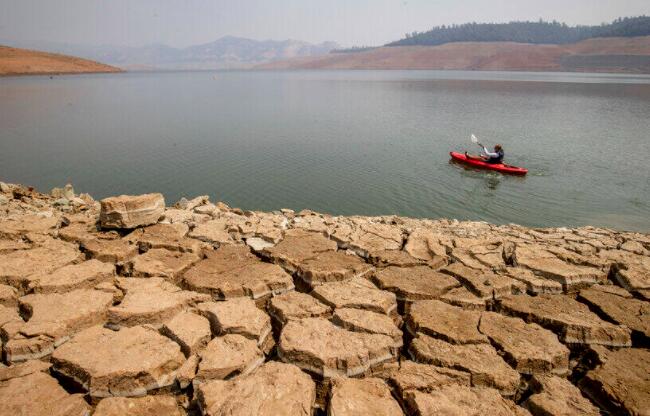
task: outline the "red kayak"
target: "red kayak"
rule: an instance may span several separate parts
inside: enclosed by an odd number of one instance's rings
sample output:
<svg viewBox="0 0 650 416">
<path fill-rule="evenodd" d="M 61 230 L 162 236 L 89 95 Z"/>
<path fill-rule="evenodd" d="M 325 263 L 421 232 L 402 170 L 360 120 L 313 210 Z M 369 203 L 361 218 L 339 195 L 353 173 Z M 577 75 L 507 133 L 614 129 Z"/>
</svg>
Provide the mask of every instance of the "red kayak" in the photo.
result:
<svg viewBox="0 0 650 416">
<path fill-rule="evenodd" d="M 465 154 L 454 152 L 450 152 L 450 156 L 451 156 L 453 160 L 478 168 L 497 171 L 501 173 L 517 175 L 525 175 L 529 172 L 527 169 L 509 165 L 503 164 L 490 164 L 480 160 L 472 159 L 468 158 Z"/>
</svg>

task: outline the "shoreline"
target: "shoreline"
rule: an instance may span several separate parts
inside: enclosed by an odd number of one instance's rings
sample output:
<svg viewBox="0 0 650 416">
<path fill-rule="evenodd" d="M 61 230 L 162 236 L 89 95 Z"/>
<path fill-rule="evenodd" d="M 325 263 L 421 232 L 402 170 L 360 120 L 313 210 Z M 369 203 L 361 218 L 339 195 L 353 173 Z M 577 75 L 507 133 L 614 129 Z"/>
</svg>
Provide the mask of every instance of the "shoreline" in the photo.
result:
<svg viewBox="0 0 650 416">
<path fill-rule="evenodd" d="M 118 68 L 120 70 L 110 71 L 81 71 L 48 72 L 42 72 L 20 73 L 1 73 L 0 78 L 20 77 L 39 76 L 51 76 L 74 75 L 102 74 L 121 74 L 129 72 Z"/>
<path fill-rule="evenodd" d="M 636 77 L 643 79 L 650 77 L 650 72 L 584 70 L 559 70 L 537 69 L 533 70 L 517 69 L 453 69 L 431 68 L 384 68 L 378 67 L 356 68 L 241 68 L 223 69 L 219 68 L 211 69 L 167 69 L 133 70 L 116 67 L 115 71 L 82 71 L 48 72 L 0 73 L 0 78 L 39 76 L 90 75 L 95 74 L 162 74 L 185 73 L 220 73 L 239 72 L 262 73 L 277 73 L 322 72 L 358 72 L 369 71 L 392 72 L 410 71 L 419 72 L 430 72 L 487 74 L 506 73 L 516 74 L 565 75 L 585 75 L 631 77 Z M 483 79 L 479 78 L 478 81 L 528 82 L 527 80 L 517 80 Z M 613 80 L 610 84 L 619 84 Z M 556 82 L 550 80 L 541 82 Z M 569 81 L 556 81 L 560 83 Z"/>
<path fill-rule="evenodd" d="M 554 414 L 558 407 L 579 414 L 619 411 L 641 413 L 650 399 L 650 234 L 617 231 L 595 227 L 537 228 L 466 221 L 416 219 L 393 216 L 331 216 L 307 210 L 246 211 L 198 196 L 168 205 L 162 194 L 122 195 L 96 201 L 88 194 L 77 194 L 70 184 L 43 194 L 25 186 L 0 183 L 0 400 L 12 413 L 94 415 L 123 414 L 124 409 L 181 416 L 222 414 L 238 408 L 243 414 L 312 416 L 356 407 L 370 414 L 429 414 L 442 402 L 452 414 L 469 414 L 499 408 L 503 416 Z"/>
<path fill-rule="evenodd" d="M 286 208 L 267 212 L 232 208 L 223 202 L 211 203 L 207 195 L 196 197 L 190 200 L 183 198 L 172 205 L 166 207 L 163 194 L 146 194 L 159 196 L 160 214 L 155 220 L 145 225 L 187 223 L 190 231 L 204 223 L 224 218 L 217 233 L 230 244 L 247 244 L 247 239 L 253 239 L 256 244 L 277 244 L 288 230 L 297 229 L 320 234 L 337 242 L 339 249 L 347 250 L 367 259 L 371 258 L 374 251 L 405 250 L 411 235 L 425 229 L 439 230 L 462 238 L 483 239 L 488 246 L 493 239 L 499 245 L 519 242 L 538 239 L 544 244 L 568 245 L 577 257 L 570 256 L 564 247 L 561 255 L 555 251 L 551 252 L 563 261 L 574 265 L 596 267 L 608 264 L 591 257 L 603 250 L 617 250 L 619 258 L 621 249 L 637 255 L 650 256 L 650 232 L 620 230 L 589 225 L 576 227 L 529 227 L 513 223 L 503 224 L 494 224 L 484 221 L 404 217 L 392 214 L 375 216 L 353 215 L 332 215 L 305 209 L 299 212 Z M 55 188 L 48 194 L 40 193 L 32 187 L 0 182 L 0 221 L 10 219 L 17 215 L 35 215 L 39 217 L 58 217 L 64 221 L 56 227 L 67 227 L 65 216 L 73 218 L 78 215 L 94 218 L 92 225 L 97 227 L 96 232 L 111 232 L 112 227 L 101 229 L 101 204 L 88 194 L 76 195 L 71 184 L 63 188 Z M 457 247 L 454 241 L 437 241 L 437 254 L 448 255 Z M 511 266 L 516 260 L 504 254 L 498 266 L 483 263 L 484 267 L 501 268 Z M 120 227 L 119 235 L 126 235 L 144 226 L 140 224 L 132 227 Z M 359 233 L 360 244 L 349 243 L 350 234 Z M 199 240 L 218 246 L 222 241 L 198 238 Z M 594 243 L 598 238 L 608 238 L 608 246 Z M 573 244 L 589 235 L 595 241 Z M 135 196 L 124 195 L 104 199 L 121 198 L 139 198 Z M 615 267 L 617 263 L 610 261 L 609 267 Z M 481 260 L 477 262 L 473 264 L 480 268 Z M 634 287 L 629 286 L 625 288 L 633 291 Z M 642 293 L 646 293 L 645 287 L 641 287 Z M 371 229 L 364 231 L 366 224 Z M 345 238 L 340 235 L 345 229 Z M 366 245 L 365 239 L 371 240 Z"/>
<path fill-rule="evenodd" d="M 494 221 L 472 218 L 461 218 L 450 216 L 429 216 L 416 214 L 412 215 L 402 215 L 398 213 L 387 213 L 379 212 L 370 214 L 353 212 L 349 213 L 338 213 L 329 211 L 325 209 L 321 210 L 308 207 L 303 209 L 297 208 L 289 208 L 285 206 L 266 208 L 244 208 L 232 205 L 237 211 L 250 213 L 259 212 L 268 214 L 277 213 L 286 208 L 296 212 L 306 211 L 330 218 L 361 218 L 383 220 L 389 218 L 395 218 L 410 222 L 427 221 L 432 222 L 475 223 L 485 224 L 496 227 L 506 227 L 510 226 L 523 229 L 540 230 L 568 229 L 573 230 L 591 228 L 613 233 L 634 234 L 650 234 L 650 225 L 630 225 L 630 221 L 620 220 L 616 221 L 618 225 L 599 225 L 597 220 L 593 222 L 587 221 L 577 224 L 562 222 L 547 225 L 543 224 L 528 224 L 512 221 Z M 38 186 L 14 185 L 33 189 L 39 193 Z M 230 206 L 232 202 L 222 201 L 217 201 L 218 203 Z M 604 222 L 612 222 L 609 216 L 604 216 Z M 86 194 L 94 200 L 95 195 Z M 207 194 L 202 197 L 211 198 Z M 623 214 L 620 218 L 627 218 Z M 632 218 L 641 218 L 639 215 Z M 169 201 L 166 196 L 164 200 Z"/>
<path fill-rule="evenodd" d="M 536 74 L 557 74 L 580 75 L 592 74 L 601 76 L 605 75 L 626 76 L 638 76 L 641 78 L 650 76 L 650 72 L 619 71 L 593 70 L 589 69 L 581 70 L 568 70 L 534 69 L 530 70 L 520 69 L 454 69 L 432 68 L 384 68 L 380 67 L 354 68 L 256 68 L 240 68 L 224 69 L 220 68 L 208 69 L 162 69 L 140 70 L 131 70 L 115 67 L 118 70 L 110 71 L 95 71 L 81 72 L 77 71 L 55 72 L 44 72 L 0 73 L 0 78 L 35 76 L 79 75 L 94 74 L 122 74 L 126 73 L 143 74 L 173 73 L 230 72 L 268 72 L 272 73 L 289 72 L 306 72 L 329 71 L 337 72 L 350 71 L 422 71 L 455 72 L 484 73 L 488 74 L 497 73 Z"/>
</svg>

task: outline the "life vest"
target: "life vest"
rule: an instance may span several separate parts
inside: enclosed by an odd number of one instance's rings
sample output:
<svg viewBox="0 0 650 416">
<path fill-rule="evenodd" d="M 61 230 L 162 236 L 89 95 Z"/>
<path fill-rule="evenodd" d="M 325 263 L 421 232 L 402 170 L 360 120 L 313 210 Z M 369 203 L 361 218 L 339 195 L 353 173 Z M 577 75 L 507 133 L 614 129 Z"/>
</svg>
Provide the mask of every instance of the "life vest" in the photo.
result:
<svg viewBox="0 0 650 416">
<path fill-rule="evenodd" d="M 490 157 L 487 162 L 487 163 L 494 164 L 502 164 L 503 162 L 504 156 L 504 152 L 503 150 L 500 150 L 497 152 L 498 156 L 496 157 Z"/>
</svg>

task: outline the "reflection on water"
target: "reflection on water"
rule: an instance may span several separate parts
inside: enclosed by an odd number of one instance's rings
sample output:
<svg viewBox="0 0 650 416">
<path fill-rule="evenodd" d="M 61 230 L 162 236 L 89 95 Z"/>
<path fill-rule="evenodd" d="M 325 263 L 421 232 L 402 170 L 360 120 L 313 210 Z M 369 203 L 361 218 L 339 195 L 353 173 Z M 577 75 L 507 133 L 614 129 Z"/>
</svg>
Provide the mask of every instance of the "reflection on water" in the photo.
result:
<svg viewBox="0 0 650 416">
<path fill-rule="evenodd" d="M 496 190 L 500 183 L 500 176 L 502 175 L 494 174 L 489 174 L 491 175 L 486 175 L 486 184 L 489 189 Z"/>
<path fill-rule="evenodd" d="M 467 178 L 471 178 L 479 182 L 484 184 L 487 189 L 497 190 L 502 181 L 506 180 L 511 181 L 525 181 L 527 176 L 505 175 L 498 172 L 493 172 L 488 170 L 476 168 L 450 159 L 449 164 L 459 169 L 461 175 Z"/>
<path fill-rule="evenodd" d="M 534 226 L 569 226 L 589 224 L 650 231 L 650 116 L 650 77 L 622 75 L 430 71 L 297 71 L 293 72 L 222 72 L 215 80 L 212 73 L 166 73 L 0 78 L 0 179 L 34 185 L 43 191 L 72 181 L 75 188 L 98 197 L 124 193 L 164 192 L 170 204 L 182 196 L 209 194 L 214 199 L 247 209 L 307 208 L 335 214 L 395 214 L 418 217 L 442 217 L 519 223 Z M 468 138 L 474 132 L 487 145 L 503 143 L 508 163 L 530 169 L 526 178 L 470 170 L 448 163 L 450 151 L 476 150 Z"/>
</svg>

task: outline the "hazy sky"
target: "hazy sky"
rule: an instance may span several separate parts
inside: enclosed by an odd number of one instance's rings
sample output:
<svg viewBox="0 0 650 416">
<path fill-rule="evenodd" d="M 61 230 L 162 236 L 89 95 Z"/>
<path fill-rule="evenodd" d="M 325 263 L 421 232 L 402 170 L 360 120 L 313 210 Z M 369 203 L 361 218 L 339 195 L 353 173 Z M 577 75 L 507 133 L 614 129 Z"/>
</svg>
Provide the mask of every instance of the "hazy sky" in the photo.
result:
<svg viewBox="0 0 650 416">
<path fill-rule="evenodd" d="M 0 0 L 0 39 L 7 41 L 47 41 L 92 44 L 139 45 L 158 43 L 179 46 L 209 42 L 225 35 L 243 36 L 258 39 L 298 39 L 312 42 L 335 41 L 347 46 L 358 45 L 376 45 L 399 39 L 407 32 L 426 30 L 435 25 L 473 21 L 482 22 L 499 22 L 518 20 L 554 19 L 572 24 L 596 24 L 622 16 L 650 14 L 650 0 Z"/>
</svg>

